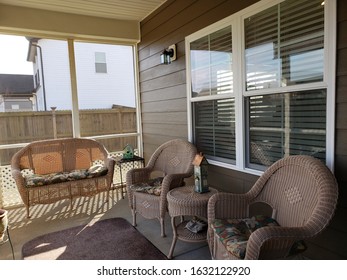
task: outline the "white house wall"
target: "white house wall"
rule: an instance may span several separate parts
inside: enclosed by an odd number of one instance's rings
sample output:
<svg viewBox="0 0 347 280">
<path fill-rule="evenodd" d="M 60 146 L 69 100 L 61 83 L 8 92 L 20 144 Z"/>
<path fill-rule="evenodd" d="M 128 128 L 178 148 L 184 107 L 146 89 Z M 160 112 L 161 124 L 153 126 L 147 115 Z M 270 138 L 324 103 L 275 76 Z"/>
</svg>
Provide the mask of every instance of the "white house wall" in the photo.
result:
<svg viewBox="0 0 347 280">
<path fill-rule="evenodd" d="M 128 46 L 101 44 L 81 43 L 75 43 L 75 54 L 77 78 L 77 87 L 79 94 L 79 106 L 81 109 L 100 108 L 112 108 L 112 105 L 119 105 L 131 107 L 135 107 L 134 73 L 132 55 L 132 47 Z M 106 54 L 107 73 L 95 73 L 95 52 L 101 52 Z"/>
<path fill-rule="evenodd" d="M 57 110 L 62 110 L 71 109 L 72 104 L 71 97 L 71 91 L 68 56 L 67 42 L 58 40 L 49 40 L 43 39 L 38 42 L 42 49 L 43 63 L 43 71 L 41 68 L 41 63 L 39 59 L 36 62 L 37 66 L 40 70 L 40 80 L 41 86 L 38 93 L 38 105 L 40 110 L 44 110 L 42 95 L 43 97 L 43 88 L 45 91 L 47 111 L 52 107 L 57 107 Z M 39 56 L 41 51 L 37 50 Z"/>
<path fill-rule="evenodd" d="M 80 109 L 95 109 L 112 108 L 112 105 L 117 105 L 135 107 L 135 99 L 134 76 L 132 56 L 132 47 L 128 46 L 120 46 L 103 44 L 75 43 L 75 55 L 77 78 L 77 83 L 79 106 Z M 65 41 L 40 39 L 38 43 L 42 47 L 44 69 L 40 71 L 41 86 L 37 92 L 39 108 L 41 111 L 44 108 L 42 100 L 43 92 L 43 81 L 45 89 L 47 111 L 52 107 L 57 107 L 57 110 L 71 110 L 72 105 L 67 42 Z M 106 52 L 107 73 L 95 73 L 95 52 Z M 41 68 L 40 61 L 37 61 L 35 67 Z M 42 71 L 44 76 L 42 79 Z M 38 49 L 38 55 L 40 54 Z"/>
</svg>

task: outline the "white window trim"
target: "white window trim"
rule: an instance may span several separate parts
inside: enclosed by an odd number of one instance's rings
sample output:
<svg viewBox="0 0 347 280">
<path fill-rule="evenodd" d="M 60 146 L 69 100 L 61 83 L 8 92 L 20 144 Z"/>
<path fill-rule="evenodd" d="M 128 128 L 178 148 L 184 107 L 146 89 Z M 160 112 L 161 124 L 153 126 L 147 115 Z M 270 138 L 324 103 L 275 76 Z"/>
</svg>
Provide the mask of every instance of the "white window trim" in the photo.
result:
<svg viewBox="0 0 347 280">
<path fill-rule="evenodd" d="M 245 88 L 244 65 L 244 44 L 243 23 L 245 18 L 286 0 L 263 0 L 230 16 L 200 30 L 190 35 L 185 38 L 187 81 L 186 85 L 187 103 L 188 139 L 193 142 L 193 129 L 192 102 L 219 99 L 221 96 L 212 96 L 192 97 L 191 92 L 190 42 L 219 30 L 230 25 L 232 26 L 232 34 L 233 38 L 240 38 L 241 43 L 238 43 L 233 40 L 233 85 L 233 94 L 226 94 L 222 96 L 226 98 L 235 97 L 235 111 L 236 125 L 235 129 L 236 139 L 236 165 L 229 164 L 213 160 L 209 160 L 210 164 L 255 175 L 260 175 L 264 172 L 246 167 L 246 137 L 244 111 L 244 97 L 249 96 L 268 94 L 272 93 L 272 89 L 259 90 L 252 92 L 247 92 Z M 336 72 L 335 68 L 336 62 L 336 0 L 325 0 L 324 61 L 325 68 L 323 81 L 302 86 L 296 85 L 273 89 L 273 93 L 281 93 L 293 91 L 300 88 L 300 90 L 307 89 L 327 88 L 326 133 L 326 164 L 333 172 L 334 168 L 335 134 L 335 82 Z M 236 53 L 241 55 L 234 55 Z"/>
</svg>

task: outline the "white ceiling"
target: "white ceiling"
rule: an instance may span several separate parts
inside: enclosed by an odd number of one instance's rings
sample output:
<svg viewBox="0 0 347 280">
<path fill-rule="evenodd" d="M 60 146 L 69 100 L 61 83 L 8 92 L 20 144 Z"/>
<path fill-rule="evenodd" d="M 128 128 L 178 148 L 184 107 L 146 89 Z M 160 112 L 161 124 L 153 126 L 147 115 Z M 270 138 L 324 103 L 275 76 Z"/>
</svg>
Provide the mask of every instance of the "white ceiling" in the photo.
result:
<svg viewBox="0 0 347 280">
<path fill-rule="evenodd" d="M 167 0 L 0 0 L 0 3 L 8 5 L 19 6 L 31 8 L 76 14 L 124 20 L 131 20 L 140 21 L 143 19 Z"/>
</svg>

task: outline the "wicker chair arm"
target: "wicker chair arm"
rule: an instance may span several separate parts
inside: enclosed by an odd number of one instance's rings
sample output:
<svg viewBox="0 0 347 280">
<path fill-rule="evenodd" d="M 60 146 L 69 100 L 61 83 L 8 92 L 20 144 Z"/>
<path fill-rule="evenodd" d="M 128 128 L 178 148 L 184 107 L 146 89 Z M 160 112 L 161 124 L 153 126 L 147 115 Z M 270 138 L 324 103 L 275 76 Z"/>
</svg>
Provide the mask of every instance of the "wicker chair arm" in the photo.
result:
<svg viewBox="0 0 347 280">
<path fill-rule="evenodd" d="M 191 176 L 191 174 L 189 173 L 181 173 L 179 174 L 169 174 L 164 177 L 162 184 L 162 189 L 168 189 L 168 191 L 174 188 L 182 186 L 182 182 L 184 178 L 187 178 Z"/>
<path fill-rule="evenodd" d="M 262 247 L 266 242 L 270 242 L 272 241 L 276 243 L 276 249 L 278 253 L 283 255 L 281 256 L 277 256 L 283 258 L 287 256 L 294 242 L 311 237 L 312 235 L 308 227 L 273 227 L 269 226 L 267 227 L 260 228 L 253 232 L 248 240 L 246 252 L 245 259 L 259 259 L 260 252 Z"/>
<path fill-rule="evenodd" d="M 105 166 L 109 169 L 107 170 L 112 170 L 112 171 L 114 170 L 115 162 L 114 158 L 113 158 L 109 156 L 105 159 Z"/>
<path fill-rule="evenodd" d="M 191 176 L 191 174 L 187 173 L 182 173 L 180 174 L 169 174 L 164 177 L 162 184 L 161 197 L 161 201 L 164 203 L 166 203 L 166 198 L 167 194 L 171 189 L 182 186 L 182 183 L 183 179 Z"/>
<path fill-rule="evenodd" d="M 20 184 L 24 186 L 24 179 L 23 175 L 20 170 L 21 169 L 16 168 L 12 168 L 11 172 L 13 177 L 17 184 L 18 182 L 22 183 Z"/>
<path fill-rule="evenodd" d="M 129 186 L 130 186 L 137 183 L 144 182 L 148 181 L 150 177 L 151 172 L 154 171 L 150 168 L 146 167 L 142 168 L 137 168 L 129 170 L 126 175 L 126 185 Z"/>
<path fill-rule="evenodd" d="M 248 213 L 249 196 L 246 194 L 237 194 L 220 192 L 215 194 L 209 199 L 208 206 L 208 221 L 211 222 L 215 219 L 238 218 L 243 218 L 247 217 Z"/>
</svg>

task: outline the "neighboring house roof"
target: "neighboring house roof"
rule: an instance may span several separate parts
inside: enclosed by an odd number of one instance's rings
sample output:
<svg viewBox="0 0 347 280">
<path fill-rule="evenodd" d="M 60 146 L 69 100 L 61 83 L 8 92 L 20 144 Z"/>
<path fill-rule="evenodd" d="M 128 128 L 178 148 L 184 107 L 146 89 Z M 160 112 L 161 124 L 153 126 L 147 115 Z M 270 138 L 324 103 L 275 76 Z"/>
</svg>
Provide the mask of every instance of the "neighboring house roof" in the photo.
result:
<svg viewBox="0 0 347 280">
<path fill-rule="evenodd" d="M 0 95 L 9 95 L 14 97 L 15 96 L 30 96 L 33 94 L 34 90 L 34 84 L 33 75 L 29 75 L 7 74 L 0 74 Z"/>
</svg>

